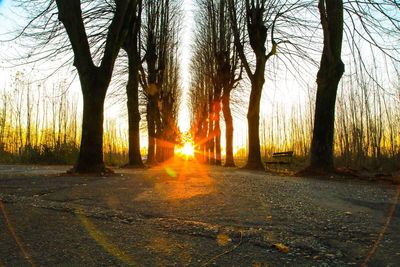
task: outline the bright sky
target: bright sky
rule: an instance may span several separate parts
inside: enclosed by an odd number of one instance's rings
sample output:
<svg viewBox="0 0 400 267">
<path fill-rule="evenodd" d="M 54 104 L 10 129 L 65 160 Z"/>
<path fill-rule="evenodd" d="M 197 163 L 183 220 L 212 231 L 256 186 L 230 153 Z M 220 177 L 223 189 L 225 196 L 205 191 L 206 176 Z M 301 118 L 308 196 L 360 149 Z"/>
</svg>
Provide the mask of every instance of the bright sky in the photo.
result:
<svg viewBox="0 0 400 267">
<path fill-rule="evenodd" d="M 188 131 L 190 127 L 190 120 L 188 98 L 188 94 L 190 83 L 190 77 L 189 73 L 191 53 L 191 42 L 194 28 L 193 23 L 194 20 L 193 15 L 194 8 L 192 0 L 184 0 L 184 6 L 183 4 L 184 14 L 184 21 L 187 22 L 183 24 L 181 43 L 181 52 L 180 50 L 181 58 L 181 79 L 183 92 L 182 97 L 182 101 L 180 109 L 179 120 L 179 127 L 183 133 L 184 132 Z"/>
</svg>

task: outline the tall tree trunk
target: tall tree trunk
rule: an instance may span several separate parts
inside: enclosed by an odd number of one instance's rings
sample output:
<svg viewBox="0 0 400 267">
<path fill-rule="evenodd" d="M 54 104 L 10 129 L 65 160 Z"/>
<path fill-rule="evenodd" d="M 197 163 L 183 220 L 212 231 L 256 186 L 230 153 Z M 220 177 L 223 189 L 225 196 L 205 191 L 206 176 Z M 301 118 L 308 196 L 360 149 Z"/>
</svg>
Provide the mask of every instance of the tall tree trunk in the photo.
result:
<svg viewBox="0 0 400 267">
<path fill-rule="evenodd" d="M 148 148 L 147 163 L 150 164 L 154 164 L 156 161 L 155 155 L 156 149 L 156 138 L 155 140 L 156 135 L 155 114 L 154 115 L 155 110 L 154 105 L 154 101 L 151 96 L 147 105 L 147 118 L 148 138 Z"/>
<path fill-rule="evenodd" d="M 211 114 L 209 117 L 209 124 L 208 143 L 208 154 L 209 164 L 214 165 L 215 163 L 215 132 L 214 134 L 213 120 Z"/>
<path fill-rule="evenodd" d="M 135 15 L 131 22 L 129 32 L 123 45 L 123 48 L 126 52 L 128 56 L 128 82 L 126 87 L 128 116 L 128 139 L 129 143 L 128 160 L 127 166 L 134 167 L 144 167 L 141 156 L 140 149 L 140 122 L 141 118 L 139 110 L 139 72 L 141 64 L 139 43 L 140 43 L 139 33 L 141 26 L 142 2 L 143 1 L 139 0 L 135 3 L 134 13 Z"/>
<path fill-rule="evenodd" d="M 342 0 L 331 0 L 333 1 L 319 0 L 319 7 L 324 36 L 324 45 L 321 59 L 320 68 L 317 75 L 317 93 L 315 113 L 313 136 L 311 147 L 310 165 L 308 171 L 327 172 L 333 171 L 334 167 L 333 152 L 334 123 L 335 117 L 335 107 L 338 84 L 344 72 L 344 65 L 341 59 L 341 53 L 343 33 L 343 4 Z"/>
<path fill-rule="evenodd" d="M 233 125 L 233 121 L 231 113 L 230 104 L 230 91 L 228 90 L 223 92 L 222 102 L 223 106 L 222 106 L 224 117 L 226 128 L 226 156 L 225 167 L 234 167 L 235 165 L 233 155 L 233 132 L 234 130 Z"/>
<path fill-rule="evenodd" d="M 138 93 L 139 85 L 139 81 L 138 77 L 139 73 L 139 62 L 138 55 L 132 54 L 136 52 L 134 51 L 128 52 L 129 68 L 129 72 L 128 83 L 126 88 L 127 98 L 128 117 L 129 131 L 129 161 L 128 165 L 134 167 L 143 167 L 144 165 L 141 158 L 140 149 L 140 118 L 141 120 L 139 109 L 139 97 Z M 137 51 L 136 47 L 132 48 Z"/>
<path fill-rule="evenodd" d="M 150 35 L 147 46 L 148 51 L 146 59 L 148 70 L 148 86 L 147 91 L 148 99 L 147 108 L 148 142 L 148 149 L 147 164 L 155 164 L 156 162 L 156 110 L 158 107 L 158 89 L 156 83 L 156 78 L 157 74 L 156 65 L 157 58 L 156 51 L 156 43 L 152 35 Z"/>
<path fill-rule="evenodd" d="M 218 99 L 218 103 L 215 103 L 216 106 L 218 106 L 215 111 L 214 115 L 215 115 L 214 129 L 215 139 L 215 165 L 221 166 L 222 162 L 221 149 L 221 138 L 220 119 L 220 114 L 219 116 L 220 110 L 220 103 Z"/>
<path fill-rule="evenodd" d="M 275 21 L 272 26 L 271 40 L 273 45 L 271 51 L 266 55 L 265 43 L 267 39 L 268 28 L 264 24 L 265 1 L 252 1 L 246 0 L 245 3 L 247 31 L 249 43 L 255 55 L 256 61 L 254 73 L 252 71 L 245 53 L 239 29 L 234 1 L 230 0 L 229 5 L 230 15 L 232 23 L 232 30 L 234 37 L 235 46 L 242 63 L 243 67 L 251 81 L 251 91 L 247 116 L 248 124 L 248 159 L 245 168 L 263 170 L 264 166 L 261 160 L 259 128 L 259 117 L 261 96 L 263 87 L 265 80 L 264 75 L 266 63 L 271 56 L 275 54 L 276 48 L 276 42 L 274 41 L 273 34 Z"/>
<path fill-rule="evenodd" d="M 260 115 L 259 117 L 260 107 L 261 95 L 264 82 L 264 70 L 257 69 L 253 77 L 252 82 L 252 86 L 247 116 L 248 124 L 248 141 L 249 145 L 248 158 L 245 168 L 252 169 L 265 169 L 261 159 L 260 145 L 259 130 L 259 123 Z M 265 66 L 265 62 L 261 67 Z"/>
<path fill-rule="evenodd" d="M 79 155 L 78 160 L 74 168 L 74 171 L 82 173 L 87 172 L 104 172 L 106 169 L 103 160 L 103 130 L 104 108 L 104 103 L 106 92 L 109 82 L 95 82 L 101 80 L 98 74 L 90 78 L 93 82 L 89 82 L 82 86 L 83 96 L 83 110 L 82 131 L 82 135 Z"/>
</svg>

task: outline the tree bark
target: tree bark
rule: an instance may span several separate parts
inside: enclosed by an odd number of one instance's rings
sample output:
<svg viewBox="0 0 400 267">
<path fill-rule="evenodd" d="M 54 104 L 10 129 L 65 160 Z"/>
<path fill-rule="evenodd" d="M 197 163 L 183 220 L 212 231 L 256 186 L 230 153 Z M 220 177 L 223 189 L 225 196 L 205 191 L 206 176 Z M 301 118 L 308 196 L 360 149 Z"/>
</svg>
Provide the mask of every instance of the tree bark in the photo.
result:
<svg viewBox="0 0 400 267">
<path fill-rule="evenodd" d="M 317 94 L 316 101 L 314 125 L 310 159 L 310 165 L 306 170 L 314 172 L 330 172 L 334 170 L 334 163 L 333 150 L 335 110 L 336 97 L 338 85 L 344 72 L 344 65 L 341 59 L 341 53 L 343 34 L 343 4 L 342 0 L 331 0 L 333 1 L 319 0 L 319 7 L 324 36 L 324 45 L 321 59 L 320 68 L 317 75 Z"/>
<path fill-rule="evenodd" d="M 220 166 L 222 165 L 221 146 L 221 137 L 220 118 L 220 107 L 221 105 L 220 100 L 220 90 L 215 94 L 218 94 L 218 98 L 215 100 L 213 105 L 214 107 L 214 112 L 213 110 L 214 116 L 214 131 L 213 131 L 215 135 L 215 165 Z"/>
<path fill-rule="evenodd" d="M 129 33 L 126 39 L 123 47 L 128 56 L 128 82 L 126 87 L 128 116 L 128 139 L 129 143 L 128 160 L 127 166 L 132 167 L 144 167 L 140 151 L 140 122 L 141 118 L 139 110 L 139 73 L 141 62 L 139 44 L 139 33 L 141 26 L 142 2 L 143 1 L 139 0 L 136 3 L 134 12 L 135 16 L 132 22 Z"/>
<path fill-rule="evenodd" d="M 154 40 L 153 31 L 147 42 L 147 54 L 146 59 L 148 70 L 148 84 L 147 93 L 148 99 L 147 108 L 148 142 L 148 149 L 147 164 L 156 164 L 156 131 L 157 133 L 156 124 L 156 119 L 158 107 L 158 96 L 159 98 L 158 88 L 156 82 L 157 76 L 156 63 L 157 59 L 156 50 L 156 41 Z"/>
<path fill-rule="evenodd" d="M 252 71 L 245 53 L 237 20 L 235 5 L 233 0 L 229 1 L 230 16 L 232 24 L 232 29 L 234 37 L 235 46 L 242 63 L 243 67 L 251 81 L 251 91 L 247 116 L 248 124 L 248 133 L 249 143 L 248 160 L 244 168 L 264 170 L 264 166 L 261 159 L 259 129 L 259 117 L 261 96 L 263 87 L 265 80 L 264 75 L 266 63 L 271 56 L 275 54 L 274 49 L 277 47 L 273 37 L 273 29 L 275 24 L 272 25 L 271 39 L 273 44 L 271 51 L 266 55 L 265 43 L 267 38 L 268 29 L 264 24 L 264 15 L 265 10 L 264 1 L 252 1 L 246 0 L 245 3 L 247 31 L 250 45 L 255 55 L 256 61 L 254 73 Z"/>
<path fill-rule="evenodd" d="M 262 63 L 257 64 L 256 70 L 254 75 L 252 79 L 252 86 L 247 116 L 248 124 L 248 141 L 249 147 L 247 163 L 246 162 L 245 168 L 250 169 L 265 169 L 261 159 L 260 145 L 259 130 L 259 119 L 260 105 L 262 89 L 264 84 L 264 77 L 265 61 L 263 65 Z"/>
<path fill-rule="evenodd" d="M 106 170 L 103 160 L 103 130 L 104 108 L 104 101 L 109 82 L 107 79 L 101 82 L 102 78 L 99 74 L 92 73 L 89 77 L 81 77 L 81 81 L 83 94 L 83 109 L 82 132 L 82 136 L 78 160 L 74 167 L 74 171 L 80 173 L 92 173 L 105 172 Z"/>
<path fill-rule="evenodd" d="M 233 124 L 233 120 L 230 107 L 230 91 L 229 90 L 225 91 L 224 91 L 222 99 L 224 119 L 225 120 L 226 130 L 225 135 L 226 133 L 226 156 L 225 167 L 235 167 L 234 159 L 233 154 L 233 130 L 234 132 Z"/>
<path fill-rule="evenodd" d="M 139 73 L 139 60 L 138 55 L 133 54 L 128 52 L 129 67 L 129 71 L 128 82 L 126 89 L 127 97 L 128 119 L 129 129 L 129 160 L 128 165 L 132 167 L 144 167 L 141 156 L 140 149 L 140 122 L 141 118 L 139 110 L 139 97 L 138 93 L 139 85 L 139 81 L 138 77 Z M 135 49 L 135 47 L 132 48 Z"/>
<path fill-rule="evenodd" d="M 148 101 L 147 108 L 147 114 L 146 119 L 147 117 L 148 138 L 148 147 L 147 164 L 155 164 L 156 162 L 155 154 L 156 150 L 156 138 L 155 140 L 156 135 L 155 116 L 154 111 L 155 113 L 154 103 L 152 103 L 155 101 L 150 98 Z"/>
</svg>

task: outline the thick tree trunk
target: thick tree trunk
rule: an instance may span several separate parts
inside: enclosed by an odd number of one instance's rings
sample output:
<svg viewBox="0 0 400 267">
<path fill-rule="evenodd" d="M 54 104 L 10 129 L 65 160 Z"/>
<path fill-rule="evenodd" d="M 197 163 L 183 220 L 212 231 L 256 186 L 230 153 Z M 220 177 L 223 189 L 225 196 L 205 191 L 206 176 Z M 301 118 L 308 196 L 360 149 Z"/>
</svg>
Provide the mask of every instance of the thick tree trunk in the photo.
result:
<svg viewBox="0 0 400 267">
<path fill-rule="evenodd" d="M 318 83 L 315 113 L 313 136 L 311 148 L 310 169 L 323 172 L 329 172 L 334 170 L 333 144 L 334 136 L 335 106 L 337 89 L 344 70 L 344 66 L 341 62 L 334 66 L 328 65 L 326 64 L 322 65 L 318 74 L 317 85 Z"/>
<path fill-rule="evenodd" d="M 264 166 L 261 159 L 260 145 L 259 130 L 260 109 L 260 105 L 262 90 L 265 81 L 264 76 L 265 65 L 265 61 L 259 60 L 258 64 L 257 64 L 255 73 L 252 79 L 252 86 L 247 116 L 248 124 L 248 138 L 249 146 L 248 159 L 245 168 L 250 169 L 255 169 L 264 170 Z"/>
<path fill-rule="evenodd" d="M 95 172 L 93 173 L 105 172 L 106 170 L 103 160 L 103 130 L 104 108 L 104 102 L 108 83 L 103 86 L 98 86 L 98 88 L 88 88 L 83 91 L 83 111 L 82 132 L 82 136 L 78 160 L 74 168 L 74 172 L 82 173 Z M 94 91 L 96 95 L 92 95 Z"/>
<path fill-rule="evenodd" d="M 135 167 L 144 167 L 141 156 L 140 151 L 140 124 L 139 99 L 138 93 L 139 85 L 139 81 L 138 77 L 139 73 L 139 64 L 136 56 L 128 52 L 129 64 L 129 70 L 128 83 L 126 88 L 127 96 L 128 119 L 129 129 L 129 159 L 128 166 Z"/>
<path fill-rule="evenodd" d="M 138 46 L 139 41 L 139 33 L 141 25 L 142 1 L 136 1 L 134 12 L 135 16 L 131 22 L 131 27 L 122 48 L 126 51 L 128 58 L 128 82 L 126 87 L 128 116 L 128 136 L 129 146 L 127 167 L 144 167 L 140 152 L 140 122 L 141 118 L 139 110 L 139 69 L 141 64 L 140 49 Z"/>
<path fill-rule="evenodd" d="M 226 156 L 225 167 L 234 167 L 235 165 L 233 155 L 233 132 L 234 130 L 233 125 L 233 121 L 231 113 L 230 104 L 230 91 L 224 91 L 222 102 L 223 106 L 222 106 L 224 117 L 226 128 Z"/>
<path fill-rule="evenodd" d="M 342 0 L 327 1 L 319 0 L 319 7 L 324 36 L 324 46 L 319 71 L 317 75 L 317 93 L 315 113 L 313 136 L 311 147 L 310 166 L 305 170 L 311 172 L 330 172 L 334 170 L 333 146 L 334 134 L 335 107 L 338 84 L 344 72 L 344 65 L 341 59 L 341 52 L 343 32 L 343 5 Z"/>
<path fill-rule="evenodd" d="M 148 143 L 148 147 L 147 164 L 155 164 L 156 162 L 155 154 L 156 150 L 156 140 L 155 138 L 156 134 L 154 108 L 154 104 L 152 100 L 153 99 L 149 99 L 149 103 L 147 105 L 147 113 Z"/>
<path fill-rule="evenodd" d="M 156 159 L 158 163 L 161 163 L 165 161 L 166 157 L 166 149 L 167 151 L 166 145 L 166 141 L 163 139 L 156 139 Z M 166 137 L 165 136 L 161 134 L 160 136 Z"/>
</svg>

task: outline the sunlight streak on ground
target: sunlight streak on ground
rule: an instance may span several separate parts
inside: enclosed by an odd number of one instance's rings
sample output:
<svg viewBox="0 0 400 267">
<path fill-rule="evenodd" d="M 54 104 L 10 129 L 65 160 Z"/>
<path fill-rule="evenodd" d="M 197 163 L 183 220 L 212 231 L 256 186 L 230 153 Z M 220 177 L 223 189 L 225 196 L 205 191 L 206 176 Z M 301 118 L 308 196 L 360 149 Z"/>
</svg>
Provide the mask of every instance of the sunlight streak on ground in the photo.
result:
<svg viewBox="0 0 400 267">
<path fill-rule="evenodd" d="M 32 258 L 25 248 L 25 247 L 22 241 L 16 233 L 15 229 L 12 224 L 8 216 L 2 201 L 0 199 L 0 208 L 2 212 L 2 214 L 5 220 L 5 222 L 9 231 L 17 245 L 20 251 L 31 266 L 36 266 L 36 264 L 34 263 Z"/>
<path fill-rule="evenodd" d="M 102 232 L 98 230 L 96 226 L 83 214 L 83 210 L 78 209 L 77 212 L 78 217 L 82 225 L 93 239 L 106 251 L 130 266 L 134 266 L 138 265 L 136 263 L 131 256 L 127 255 L 124 251 L 120 250 L 117 246 L 110 242 Z"/>
<path fill-rule="evenodd" d="M 392 199 L 392 204 L 387 212 L 386 221 L 380 233 L 379 234 L 377 239 L 369 250 L 367 255 L 364 261 L 361 265 L 361 267 L 366 267 L 378 248 L 383 239 L 386 232 L 392 221 L 394 212 L 395 212 L 399 200 L 400 194 L 400 185 L 398 185 L 394 193 Z"/>
</svg>

